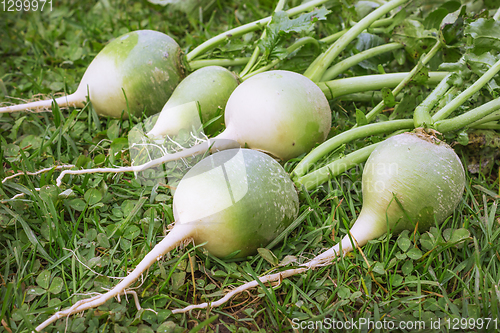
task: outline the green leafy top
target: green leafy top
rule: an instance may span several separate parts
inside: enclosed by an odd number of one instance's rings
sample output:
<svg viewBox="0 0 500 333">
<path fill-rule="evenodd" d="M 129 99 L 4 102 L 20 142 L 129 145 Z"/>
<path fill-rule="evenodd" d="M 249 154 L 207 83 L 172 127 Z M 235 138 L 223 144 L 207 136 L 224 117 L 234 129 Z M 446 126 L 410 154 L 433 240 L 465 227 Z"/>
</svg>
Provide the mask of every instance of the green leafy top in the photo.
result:
<svg viewBox="0 0 500 333">
<path fill-rule="evenodd" d="M 287 37 L 288 37 L 293 33 L 304 34 L 310 32 L 314 27 L 314 23 L 320 20 L 325 20 L 330 11 L 323 7 L 307 13 L 305 13 L 293 19 L 288 18 L 287 12 L 282 11 L 278 11 L 274 13 L 271 21 L 266 28 L 266 36 L 258 41 L 258 45 L 267 60 L 270 56 L 281 58 L 286 56 L 284 44 Z"/>
<path fill-rule="evenodd" d="M 477 20 L 472 22 L 467 26 L 465 30 L 465 34 L 471 36 L 477 53 L 481 53 L 488 50 L 495 49 L 496 51 L 500 51 L 500 22 L 492 19 L 487 19 L 481 18 Z"/>
</svg>

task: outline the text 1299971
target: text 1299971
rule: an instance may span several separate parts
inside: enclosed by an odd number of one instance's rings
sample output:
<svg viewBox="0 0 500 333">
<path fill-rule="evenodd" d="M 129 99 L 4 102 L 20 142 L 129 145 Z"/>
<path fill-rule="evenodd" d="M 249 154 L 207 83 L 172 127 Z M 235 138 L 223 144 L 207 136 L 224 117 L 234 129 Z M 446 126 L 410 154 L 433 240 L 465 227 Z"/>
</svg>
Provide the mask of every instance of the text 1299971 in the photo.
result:
<svg viewBox="0 0 500 333">
<path fill-rule="evenodd" d="M 20 12 L 22 11 L 26 12 L 31 11 L 52 11 L 52 0 L 1 0 L 0 2 L 2 11 L 7 12 Z"/>
</svg>

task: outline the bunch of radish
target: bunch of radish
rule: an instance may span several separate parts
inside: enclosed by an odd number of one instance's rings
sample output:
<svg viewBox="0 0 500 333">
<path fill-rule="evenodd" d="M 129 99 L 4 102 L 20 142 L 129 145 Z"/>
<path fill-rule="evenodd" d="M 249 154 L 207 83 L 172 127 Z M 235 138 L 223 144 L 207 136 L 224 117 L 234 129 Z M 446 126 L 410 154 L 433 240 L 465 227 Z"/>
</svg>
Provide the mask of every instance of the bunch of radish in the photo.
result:
<svg viewBox="0 0 500 333">
<path fill-rule="evenodd" d="M 151 251 L 128 277 L 109 292 L 78 302 L 69 309 L 56 313 L 36 329 L 40 330 L 59 318 L 97 306 L 111 298 L 127 292 L 127 288 L 156 260 L 187 238 L 193 238 L 196 244 L 201 244 L 217 257 L 234 254 L 246 256 L 270 241 L 297 216 L 297 194 L 292 181 L 271 157 L 255 150 L 240 149 L 229 149 L 215 154 L 203 160 L 187 173 L 180 183 L 174 195 L 174 208 L 176 224 L 169 235 Z M 454 210 L 462 195 L 465 178 L 461 162 L 450 147 L 434 137 L 421 132 L 417 134 L 401 134 L 388 139 L 374 150 L 365 166 L 363 177 L 363 209 L 350 234 L 343 239 L 341 243 L 298 268 L 260 278 L 260 282 L 268 282 L 296 274 L 330 262 L 341 254 L 363 245 L 389 231 L 398 232 L 405 229 L 414 229 L 418 225 L 422 231 L 435 223 L 440 223 Z M 281 107 L 263 98 L 260 108 L 251 108 L 243 112 L 236 112 L 233 119 L 231 104 L 233 96 L 240 98 L 238 91 L 248 86 L 260 96 L 270 96 L 279 95 L 285 101 L 293 99 L 283 110 L 294 110 L 293 106 L 299 103 L 299 110 L 309 109 L 308 119 L 322 119 L 326 115 L 317 110 L 322 110 L 321 103 L 307 100 L 302 105 L 292 97 L 307 95 L 322 96 L 321 90 L 308 79 L 298 74 L 284 71 L 274 71 L 257 75 L 237 87 L 229 99 L 226 109 L 227 132 L 234 124 L 247 125 L 252 114 L 275 120 L 274 125 L 288 122 L 294 126 L 307 126 L 310 122 L 299 124 L 288 117 L 279 118 Z M 283 135 L 278 148 L 272 154 L 277 155 L 281 148 L 292 157 L 296 141 Z M 217 306 L 225 302 L 236 293 L 258 285 L 256 280 L 236 289 L 210 306 Z M 223 132 L 215 144 L 226 148 L 233 144 L 232 138 Z M 245 106 L 256 100 L 252 94 L 242 94 Z M 180 312 L 209 306 L 205 303 L 173 311 Z M 266 83 L 278 81 L 282 89 L 270 89 Z M 255 163 L 244 163 L 235 157 L 241 154 L 250 160 Z M 253 146 L 269 153 L 269 149 L 258 146 L 259 141 L 250 141 Z M 236 144 L 248 143 L 246 138 Z M 189 152 L 201 152 L 199 147 Z M 265 238 L 262 230 L 270 237 Z M 140 171 L 142 167 L 131 170 Z M 302 87 L 296 82 L 303 82 Z M 313 127 L 317 128 L 320 120 Z M 263 198 L 264 193 L 270 197 Z M 211 148 L 205 145 L 204 150 Z"/>
<path fill-rule="evenodd" d="M 196 309 L 220 306 L 237 294 L 263 283 L 281 280 L 317 267 L 330 264 L 355 248 L 363 246 L 369 241 L 388 233 L 398 233 L 404 230 L 413 231 L 417 229 L 422 232 L 445 221 L 461 201 L 465 185 L 465 171 L 459 158 L 451 147 L 437 138 L 422 131 L 414 133 L 403 133 L 387 139 L 376 147 L 364 165 L 362 179 L 363 206 L 357 219 L 345 237 L 336 245 L 313 258 L 299 267 L 260 277 L 258 281 L 249 282 L 236 288 L 215 302 L 192 305 L 182 309 L 173 310 L 173 313 L 181 313 Z"/>
<path fill-rule="evenodd" d="M 129 293 L 128 288 L 157 260 L 189 238 L 216 257 L 244 257 L 255 254 L 257 248 L 266 246 L 292 222 L 297 218 L 299 209 L 297 187 L 309 189 L 323 182 L 323 178 L 306 186 L 305 182 L 317 176 L 306 167 L 296 169 L 292 179 L 274 158 L 286 161 L 309 152 L 325 141 L 332 125 L 332 115 L 325 92 L 335 95 L 327 84 L 320 82 L 338 49 L 382 14 L 405 2 L 401 0 L 393 0 L 361 23 L 353 32 L 318 58 L 304 75 L 284 70 L 273 70 L 247 76 L 244 81 L 222 67 L 210 66 L 195 71 L 178 84 L 183 75 L 178 55 L 162 70 L 152 70 L 136 83 L 138 92 L 153 89 L 145 84 L 158 78 L 153 86 L 165 94 L 151 93 L 159 100 L 143 99 L 146 94 L 128 95 L 123 76 L 114 78 L 116 91 L 103 94 L 118 102 L 115 110 L 101 106 L 99 93 L 105 90 L 92 82 L 103 82 L 103 76 L 85 75 L 77 92 L 67 98 L 66 105 L 81 106 L 88 97 L 98 112 L 115 117 L 121 117 L 125 108 L 135 115 L 145 110 L 162 110 L 151 129 L 145 134 L 149 139 L 161 141 L 183 129 L 209 124 L 206 129 L 210 134 L 222 132 L 204 143 L 151 161 L 145 164 L 119 168 L 100 168 L 85 170 L 65 170 L 56 181 L 60 186 L 64 176 L 98 172 L 136 172 L 171 161 L 205 153 L 213 153 L 189 170 L 177 187 L 173 200 L 175 225 L 164 239 L 154 247 L 125 279 L 108 292 L 78 302 L 68 309 L 56 313 L 36 328 L 39 332 L 56 320 L 100 305 L 112 298 Z M 417 229 L 421 231 L 444 222 L 461 200 L 465 184 L 465 172 L 460 160 L 451 147 L 437 138 L 433 132 L 420 129 L 414 132 L 395 135 L 379 144 L 364 148 L 340 169 L 327 168 L 328 177 L 333 177 L 353 163 L 363 162 L 369 155 L 363 170 L 363 208 L 348 234 L 335 246 L 296 268 L 266 276 L 241 286 L 214 303 L 194 305 L 173 312 L 180 313 L 194 309 L 221 305 L 235 294 L 263 283 L 277 280 L 331 263 L 357 247 L 385 234 Z M 408 120 L 358 128 L 343 135 L 350 140 L 359 138 L 361 132 L 377 134 L 427 125 L 449 129 L 451 125 L 440 118 L 416 117 L 427 122 Z M 110 60 L 105 47 L 89 68 L 97 68 L 102 75 L 112 76 L 104 70 L 126 66 L 127 55 Z M 137 45 L 154 32 L 135 32 L 119 38 L 107 46 L 111 50 L 121 41 L 121 47 L 130 43 L 130 54 L 135 54 Z M 346 142 L 334 137 L 335 143 L 330 145 L 330 150 Z M 169 81 L 169 70 L 174 70 L 177 79 Z M 303 159 L 312 163 L 317 159 L 308 155 Z M 159 80 L 167 85 L 160 88 Z M 316 150 L 325 153 L 320 145 Z M 412 73 L 404 75 L 407 81 Z M 147 60 L 144 66 L 154 63 Z M 172 43 L 172 50 L 179 50 Z M 49 106 L 40 102 L 39 107 Z"/>
<path fill-rule="evenodd" d="M 126 289 L 152 264 L 187 238 L 192 238 L 196 244 L 202 244 L 214 255 L 222 257 L 232 254 L 244 256 L 254 253 L 257 248 L 264 246 L 297 217 L 298 209 L 298 197 L 292 181 L 279 164 L 267 155 L 254 150 L 242 149 L 232 149 L 216 153 L 198 163 L 182 179 L 174 195 L 174 211 L 176 224 L 170 232 L 141 262 L 124 280 L 107 293 L 80 301 L 67 310 L 58 312 L 36 328 L 38 332 L 57 319 L 100 305 L 111 298 L 126 293 Z M 465 183 L 465 173 L 459 158 L 448 145 L 431 135 L 420 132 L 396 135 L 386 140 L 373 151 L 365 165 L 363 173 L 363 207 L 357 220 L 349 232 L 339 244 L 309 261 L 301 267 L 260 278 L 260 282 L 276 281 L 331 262 L 343 254 L 389 232 L 399 232 L 406 229 L 426 230 L 433 225 L 442 223 L 453 211 L 461 199 Z M 210 306 L 220 306 L 235 294 L 258 285 L 257 280 L 241 286 Z M 204 303 L 173 311 L 176 313 L 209 306 Z"/>
</svg>

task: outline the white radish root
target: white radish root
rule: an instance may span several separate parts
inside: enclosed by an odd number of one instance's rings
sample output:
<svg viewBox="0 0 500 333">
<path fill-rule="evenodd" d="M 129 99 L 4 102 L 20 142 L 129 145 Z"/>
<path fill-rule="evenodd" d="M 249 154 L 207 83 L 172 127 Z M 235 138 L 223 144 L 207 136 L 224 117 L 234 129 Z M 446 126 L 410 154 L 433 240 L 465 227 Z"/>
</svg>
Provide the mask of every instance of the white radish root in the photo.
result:
<svg viewBox="0 0 500 333">
<path fill-rule="evenodd" d="M 56 184 L 59 188 L 62 183 L 62 179 L 67 175 L 76 175 L 96 173 L 112 173 L 135 172 L 140 172 L 145 170 L 165 163 L 171 161 L 173 161 L 192 156 L 201 154 L 210 150 L 212 152 L 233 148 L 240 148 L 240 145 L 236 142 L 232 140 L 213 139 L 174 154 L 169 154 L 153 160 L 141 165 L 115 168 L 97 168 L 77 170 L 63 170 L 56 180 Z"/>
<path fill-rule="evenodd" d="M 23 175 L 36 175 L 53 170 L 58 170 L 71 168 L 75 166 L 76 165 L 64 165 L 49 167 L 32 172 L 26 171 L 28 172 L 19 172 L 15 174 L 5 177 L 2 181 L 2 183 L 4 183 L 8 180 Z"/>
<path fill-rule="evenodd" d="M 122 281 L 113 288 L 104 294 L 95 296 L 88 299 L 81 300 L 77 302 L 72 306 L 66 310 L 58 311 L 38 326 L 36 327 L 36 331 L 39 332 L 58 319 L 72 315 L 101 305 L 113 298 L 131 292 L 127 288 L 133 283 L 151 266 L 157 261 L 161 259 L 165 254 L 176 247 L 185 240 L 191 237 L 192 228 L 179 226 L 170 231 L 168 235 L 150 251 L 131 273 L 126 276 Z M 136 300 L 136 306 L 140 306 Z"/>
<path fill-rule="evenodd" d="M 332 264 L 334 260 L 338 260 L 342 257 L 338 255 L 340 252 L 339 243 L 333 247 L 322 253 L 311 260 L 301 265 L 301 267 L 290 269 L 276 273 L 263 276 L 259 278 L 260 283 L 267 283 L 277 281 L 281 281 L 286 278 L 326 265 Z M 254 288 L 259 286 L 259 282 L 255 280 L 246 283 L 229 292 L 223 297 L 217 301 L 208 303 L 206 302 L 195 305 L 191 305 L 181 309 L 176 309 L 172 310 L 173 314 L 189 312 L 189 311 L 197 309 L 214 308 L 222 305 L 231 299 L 232 297 L 249 289 Z M 341 243 L 346 246 L 342 248 L 342 253 L 346 253 L 352 251 L 352 245 L 348 236 L 345 236 Z"/>
<path fill-rule="evenodd" d="M 59 107 L 67 107 L 69 106 L 79 108 L 83 108 L 86 104 L 82 101 L 85 101 L 86 95 L 78 93 L 53 99 L 42 100 L 23 104 L 1 107 L 0 108 L 0 113 L 10 113 L 22 111 L 27 110 L 32 110 L 36 112 L 50 112 L 51 107 L 54 100 Z"/>
<path fill-rule="evenodd" d="M 196 305 L 191 305 L 181 309 L 176 309 L 172 311 L 173 314 L 180 313 L 184 313 L 195 309 L 214 308 L 222 305 L 232 298 L 234 296 L 244 291 L 258 286 L 260 284 L 255 280 L 244 284 L 228 293 L 222 298 L 217 301 L 210 303 L 203 303 Z M 281 281 L 282 279 L 287 278 L 293 275 L 302 273 L 310 269 L 306 267 L 299 267 L 301 268 L 292 269 L 277 273 L 261 277 L 259 280 L 262 283 L 277 281 Z"/>
</svg>

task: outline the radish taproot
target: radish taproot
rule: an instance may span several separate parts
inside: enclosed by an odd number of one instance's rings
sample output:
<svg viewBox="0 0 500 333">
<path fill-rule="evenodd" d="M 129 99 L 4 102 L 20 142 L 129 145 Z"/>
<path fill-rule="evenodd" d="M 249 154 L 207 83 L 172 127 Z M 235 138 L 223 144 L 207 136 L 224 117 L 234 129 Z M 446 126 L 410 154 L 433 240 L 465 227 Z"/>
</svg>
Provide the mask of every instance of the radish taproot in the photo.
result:
<svg viewBox="0 0 500 333">
<path fill-rule="evenodd" d="M 160 32 L 151 30 L 140 30 L 127 33 L 113 40 L 102 49 L 93 60 L 85 72 L 77 89 L 73 94 L 55 99 L 56 103 L 60 106 L 72 106 L 82 108 L 89 97 L 97 114 L 118 118 L 122 116 L 128 117 L 128 112 L 138 117 L 145 109 L 149 115 L 159 112 L 185 74 L 181 62 L 182 53 L 178 44 L 169 36 Z M 49 99 L 30 103 L 0 108 L 0 113 L 19 111 L 27 109 L 37 109 L 50 108 L 53 100 Z"/>
<path fill-rule="evenodd" d="M 324 141 L 330 130 L 332 118 L 328 101 L 319 87 L 303 75 L 289 71 L 277 70 L 258 74 L 240 84 L 232 93 L 226 106 L 225 115 L 226 129 L 216 137 L 205 142 L 187 149 L 152 160 L 145 164 L 115 168 L 98 168 L 78 170 L 64 170 L 56 180 L 57 186 L 61 185 L 63 177 L 68 174 L 139 172 L 164 163 L 204 153 L 211 147 L 212 151 L 234 148 L 236 142 L 242 147 L 247 147 L 265 152 L 282 160 L 288 160 L 311 150 L 315 145 Z"/>
<path fill-rule="evenodd" d="M 465 171 L 459 158 L 451 147 L 434 137 L 422 132 L 416 133 L 404 133 L 388 138 L 377 146 L 368 159 L 363 169 L 362 184 L 363 205 L 359 216 L 347 235 L 338 244 L 297 268 L 291 269 L 259 278 L 261 283 L 276 281 L 320 266 L 327 265 L 358 246 L 363 246 L 370 240 L 378 238 L 388 232 L 397 233 L 406 229 L 423 231 L 434 225 L 442 223 L 456 208 L 462 197 L 465 185 Z M 259 282 L 254 280 L 233 290 L 222 298 L 209 304 L 205 303 L 174 310 L 173 313 L 182 313 L 195 309 L 220 306 L 226 302 L 233 296 L 248 289 L 258 286 Z"/>
<path fill-rule="evenodd" d="M 161 137 L 177 135 L 177 133 L 186 126 L 179 126 L 179 124 L 205 124 L 218 116 L 221 118 L 216 120 L 210 124 L 203 131 L 210 136 L 223 128 L 224 122 L 222 117 L 227 101 L 234 90 L 239 84 L 239 80 L 237 76 L 225 68 L 218 66 L 209 66 L 197 70 L 190 74 L 179 83 L 166 103 L 160 113 L 153 128 L 146 135 L 150 137 Z M 195 119 L 191 119 L 192 113 L 184 111 L 182 106 L 194 101 L 198 101 L 200 110 L 194 114 Z"/>
<path fill-rule="evenodd" d="M 297 217 L 299 208 L 298 196 L 293 183 L 281 165 L 271 157 L 261 152 L 248 149 L 230 149 L 208 156 L 189 170 L 180 182 L 174 194 L 173 205 L 175 225 L 163 240 L 154 247 L 128 276 L 107 293 L 79 301 L 67 310 L 57 312 L 37 327 L 35 331 L 40 331 L 57 319 L 99 306 L 114 297 L 126 293 L 126 288 L 130 287 L 146 270 L 164 255 L 187 239 L 192 238 L 196 244 L 202 244 L 213 255 L 219 257 L 244 257 L 255 253 L 257 248 L 265 246 L 290 224 Z"/>
</svg>

